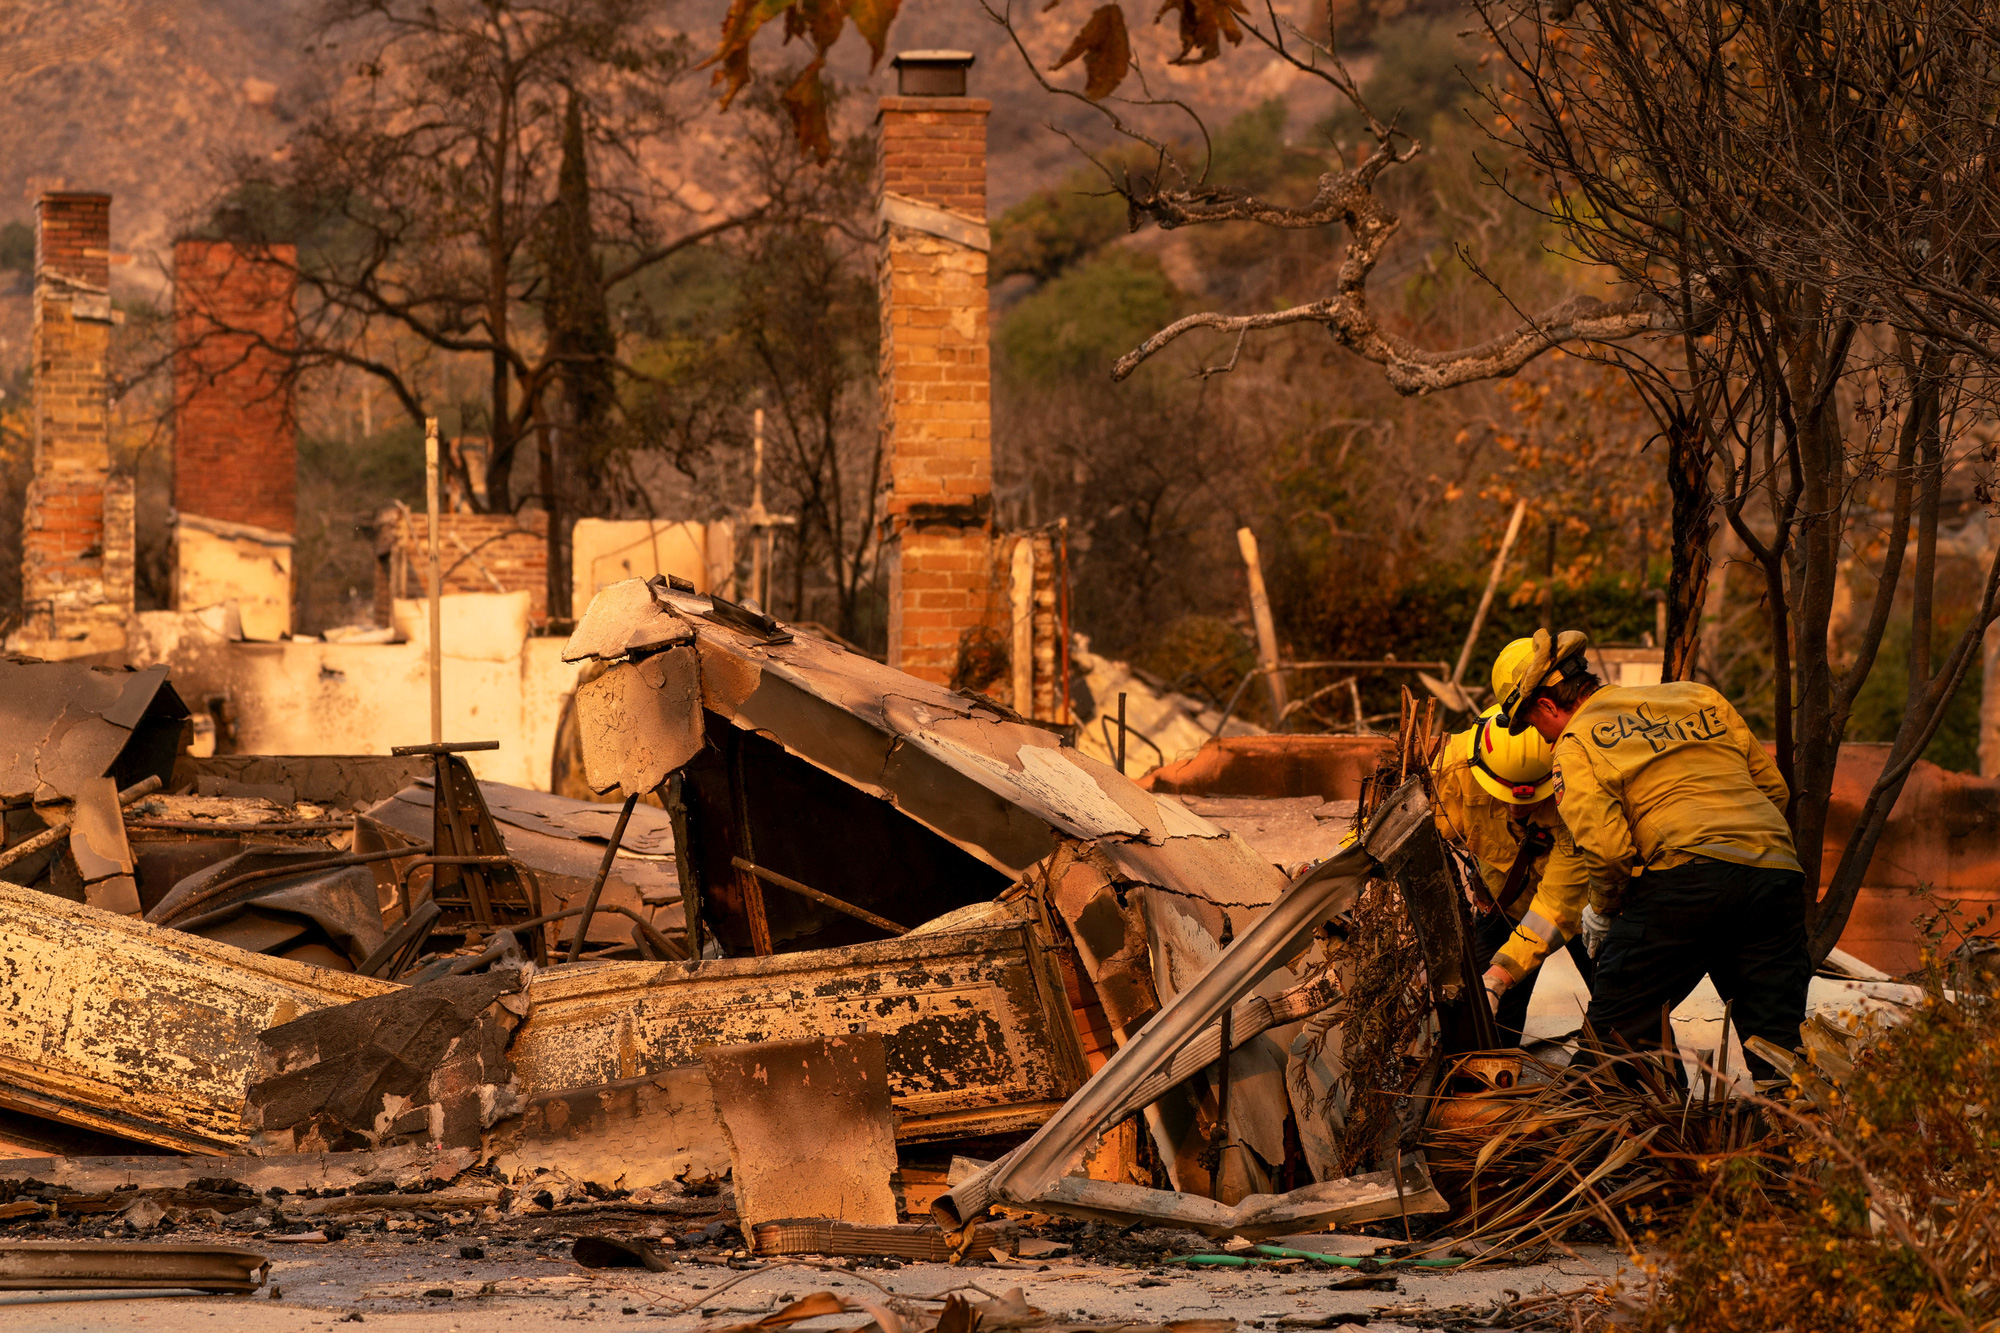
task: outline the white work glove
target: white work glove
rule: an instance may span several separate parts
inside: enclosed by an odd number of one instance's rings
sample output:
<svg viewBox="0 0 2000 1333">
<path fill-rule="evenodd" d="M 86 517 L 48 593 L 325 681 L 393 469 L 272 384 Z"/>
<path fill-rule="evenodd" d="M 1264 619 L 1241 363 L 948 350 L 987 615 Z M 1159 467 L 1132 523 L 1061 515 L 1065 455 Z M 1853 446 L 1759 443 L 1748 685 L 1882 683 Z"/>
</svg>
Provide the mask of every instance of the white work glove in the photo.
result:
<svg viewBox="0 0 2000 1333">
<path fill-rule="evenodd" d="M 1612 918 L 1599 913 L 1595 908 L 1586 906 L 1581 916 L 1581 932 L 1584 939 L 1587 953 L 1590 958 L 1596 959 L 1611 929 Z"/>
<path fill-rule="evenodd" d="M 1482 979 L 1490 1010 L 1496 1014 L 1502 997 L 1513 984 L 1513 979 L 1506 969 L 1496 964 L 1488 969 Z"/>
</svg>

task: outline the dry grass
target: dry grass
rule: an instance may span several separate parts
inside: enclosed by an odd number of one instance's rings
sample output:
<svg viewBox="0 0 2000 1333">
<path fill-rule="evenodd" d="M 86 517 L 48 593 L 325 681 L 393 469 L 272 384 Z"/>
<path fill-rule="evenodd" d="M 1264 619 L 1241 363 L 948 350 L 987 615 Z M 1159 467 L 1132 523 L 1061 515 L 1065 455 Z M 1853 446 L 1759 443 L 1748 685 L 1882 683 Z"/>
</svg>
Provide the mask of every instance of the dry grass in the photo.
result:
<svg viewBox="0 0 2000 1333">
<path fill-rule="evenodd" d="M 1803 1054 L 1790 1060 L 1790 1086 L 1722 1113 L 1690 1103 L 1687 1129 L 1654 1127 L 1626 1169 L 1655 1177 L 1653 1192 L 1618 1198 L 1641 1179 L 1610 1172 L 1599 1184 L 1601 1219 L 1632 1242 L 1647 1279 L 1571 1304 L 1578 1326 L 1681 1333 L 1778 1328 L 1803 1333 L 1898 1333 L 2000 1329 L 2000 1005 L 1991 980 L 1962 962 L 1964 940 L 1932 938 L 1924 1000 L 1899 1021 L 1874 1020 L 1846 1030 L 1816 1018 L 1807 1028 Z M 1598 1119 L 1591 1130 L 1599 1143 L 1616 1133 Z M 1758 1138 L 1735 1138 L 1743 1125 L 1762 1125 Z"/>
</svg>

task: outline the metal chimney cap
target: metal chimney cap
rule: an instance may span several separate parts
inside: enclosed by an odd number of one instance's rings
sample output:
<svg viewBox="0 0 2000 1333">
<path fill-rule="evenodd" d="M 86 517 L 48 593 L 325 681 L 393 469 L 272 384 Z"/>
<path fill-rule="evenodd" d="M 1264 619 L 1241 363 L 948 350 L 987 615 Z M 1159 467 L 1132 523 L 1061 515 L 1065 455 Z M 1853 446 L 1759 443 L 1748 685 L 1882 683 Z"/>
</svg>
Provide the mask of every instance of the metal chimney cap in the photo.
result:
<svg viewBox="0 0 2000 1333">
<path fill-rule="evenodd" d="M 898 53 L 891 62 L 898 75 L 898 95 L 905 96 L 964 97 L 967 90 L 967 72 L 976 59 L 972 52 L 949 50 L 914 50 Z"/>
</svg>

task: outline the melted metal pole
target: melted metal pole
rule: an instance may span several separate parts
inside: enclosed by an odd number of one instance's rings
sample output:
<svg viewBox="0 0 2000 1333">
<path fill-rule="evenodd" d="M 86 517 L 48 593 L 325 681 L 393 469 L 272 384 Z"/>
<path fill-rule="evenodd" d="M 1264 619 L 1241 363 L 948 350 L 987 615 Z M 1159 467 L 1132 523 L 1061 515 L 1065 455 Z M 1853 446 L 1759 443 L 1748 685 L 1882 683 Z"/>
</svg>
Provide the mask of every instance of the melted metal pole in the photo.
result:
<svg viewBox="0 0 2000 1333">
<path fill-rule="evenodd" d="M 1116 766 L 1121 776 L 1126 774 L 1127 704 L 1127 692 L 1119 692 L 1117 700 L 1117 717 L 1118 733 L 1116 757 Z"/>
<path fill-rule="evenodd" d="M 626 798 L 598 871 L 592 883 L 565 961 L 574 962 L 578 960 L 603 887 L 612 868 L 629 820 L 639 797 L 636 792 Z"/>
<path fill-rule="evenodd" d="M 753 478 L 752 523 L 757 526 L 753 533 L 752 550 L 751 594 L 756 600 L 760 611 L 768 609 L 768 546 L 769 528 L 763 525 L 765 517 L 762 493 L 764 462 L 764 413 L 762 407 L 753 411 Z"/>
<path fill-rule="evenodd" d="M 442 744 L 441 613 L 440 519 L 439 489 L 440 472 L 438 423 L 434 417 L 426 420 L 425 458 L 426 470 L 426 497 L 428 520 L 428 565 L 430 709 L 430 738 L 433 745 Z"/>
</svg>

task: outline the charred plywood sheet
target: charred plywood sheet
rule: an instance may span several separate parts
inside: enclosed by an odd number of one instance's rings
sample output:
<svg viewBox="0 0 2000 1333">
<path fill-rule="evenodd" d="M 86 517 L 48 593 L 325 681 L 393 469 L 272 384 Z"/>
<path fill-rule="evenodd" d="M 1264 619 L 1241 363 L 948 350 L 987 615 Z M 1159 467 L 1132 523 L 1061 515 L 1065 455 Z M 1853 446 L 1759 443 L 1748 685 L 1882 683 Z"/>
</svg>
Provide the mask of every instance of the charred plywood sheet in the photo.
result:
<svg viewBox="0 0 2000 1333">
<path fill-rule="evenodd" d="M 856 1224 L 894 1226 L 899 1217 L 891 1178 L 898 1164 L 884 1042 L 876 1032 L 710 1048 L 703 1057 L 729 1146 L 739 1223 L 745 1229 L 780 1219 L 827 1218 Z M 799 1171 L 799 1144 L 813 1143 L 814 1170 Z"/>
<path fill-rule="evenodd" d="M 636 1189 L 679 1182 L 698 1183 L 720 1179 L 731 1169 L 728 1148 L 705 1068 L 695 1065 L 614 1083 L 549 1092 L 526 1102 L 520 1123 L 496 1153 L 495 1166 L 516 1181 L 548 1169 L 611 1189 Z"/>
<path fill-rule="evenodd" d="M 872 1031 L 884 1040 L 890 1089 L 901 1118 L 898 1136 L 907 1141 L 1038 1125 L 1081 1084 L 1084 1071 L 1060 978 L 1028 926 L 916 935 L 839 949 L 688 964 L 617 963 L 535 978 L 530 988 L 532 1014 L 516 1036 L 512 1055 L 526 1094 L 637 1078 L 698 1062 L 705 1047 Z"/>
<path fill-rule="evenodd" d="M 312 1011 L 397 989 L 394 984 L 269 957 L 13 886 L 0 886 L 0 1106 L 186 1152 L 241 1152 L 247 1139 L 240 1117 L 261 1031 Z"/>
</svg>

